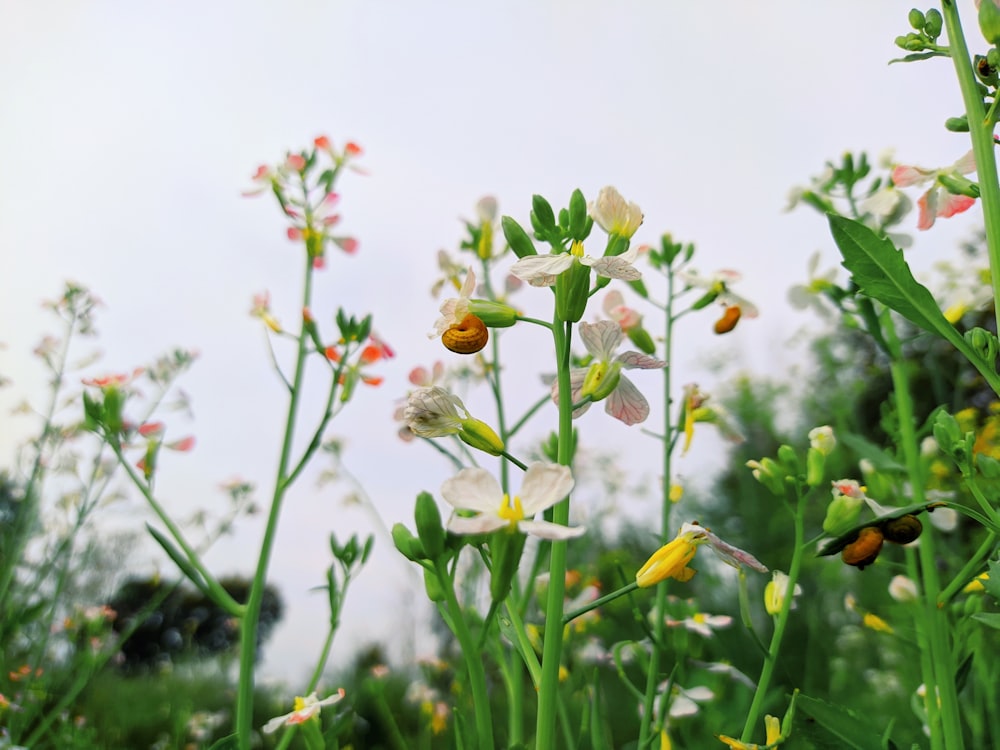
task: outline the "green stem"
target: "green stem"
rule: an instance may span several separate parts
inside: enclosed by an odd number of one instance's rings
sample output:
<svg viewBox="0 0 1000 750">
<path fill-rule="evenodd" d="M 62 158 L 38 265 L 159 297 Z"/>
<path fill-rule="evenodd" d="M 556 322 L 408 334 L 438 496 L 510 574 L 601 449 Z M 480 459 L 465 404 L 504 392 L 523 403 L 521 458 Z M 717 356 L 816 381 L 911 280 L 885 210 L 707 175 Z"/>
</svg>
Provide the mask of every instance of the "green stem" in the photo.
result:
<svg viewBox="0 0 1000 750">
<path fill-rule="evenodd" d="M 605 604 L 629 593 L 635 590 L 639 587 L 637 582 L 633 581 L 624 586 L 577 609 L 563 616 L 563 623 L 567 624 L 576 618 Z"/>
<path fill-rule="evenodd" d="M 940 608 L 947 604 L 981 569 L 985 560 L 991 555 L 996 546 L 997 541 L 1000 537 L 996 532 L 990 531 L 978 549 L 965 564 L 949 585 L 938 594 L 937 605 Z"/>
<path fill-rule="evenodd" d="M 805 539 L 804 519 L 806 503 L 804 494 L 799 490 L 797 503 L 794 514 L 794 551 L 788 575 L 787 588 L 781 609 L 775 619 L 775 624 L 767 657 L 764 662 L 755 692 L 741 736 L 741 742 L 748 742 L 758 721 L 777 662 L 784 634 L 795 597 L 794 592 L 800 572 L 806 546 Z"/>
<path fill-rule="evenodd" d="M 638 747 L 645 748 L 651 740 L 652 734 L 653 709 L 660 668 L 660 646 L 663 642 L 665 633 L 665 616 L 668 584 L 665 580 L 656 586 L 654 609 L 656 616 L 653 626 L 652 652 L 648 666 L 646 683 L 643 701 L 644 711 L 640 726 Z M 669 498 L 672 472 L 672 454 L 677 441 L 669 439 L 673 429 L 671 413 L 672 367 L 668 365 L 663 370 L 663 400 L 664 404 L 662 450 L 662 472 L 661 524 L 660 543 L 665 544 L 670 540 L 670 520 L 672 504 Z M 674 324 L 678 318 L 673 311 L 676 296 L 674 282 L 675 269 L 669 264 L 666 269 L 667 286 L 664 307 L 664 359 L 669 363 L 672 359 L 672 337 Z"/>
<path fill-rule="evenodd" d="M 304 375 L 308 340 L 309 336 L 303 323 L 299 335 L 295 370 L 289 402 L 284 437 L 269 515 L 262 542 L 257 567 L 246 605 L 245 614 L 240 623 L 241 632 L 239 661 L 240 673 L 236 707 L 236 730 L 239 750 L 250 750 L 252 735 L 254 677 L 259 619 L 269 563 L 274 544 L 282 504 L 287 488 L 288 472 L 292 451 L 296 420 Z M 303 286 L 303 308 L 308 308 L 311 300 L 313 264 L 307 253 Z"/>
<path fill-rule="evenodd" d="M 945 613 L 937 607 L 940 590 L 933 533 L 925 533 L 922 537 L 918 549 L 924 598 L 923 609 L 928 642 L 930 646 L 933 677 L 931 682 L 925 681 L 929 702 L 933 703 L 935 694 L 939 695 L 941 703 L 940 714 L 944 736 L 944 745 L 951 750 L 963 750 L 964 743 L 955 684 L 956 667 L 947 638 Z M 915 415 L 906 364 L 901 357 L 901 348 L 891 316 L 884 316 L 884 333 L 892 351 L 890 366 L 898 418 L 900 440 L 914 504 L 924 502 L 925 475 L 921 462 L 915 426 Z M 931 723 L 932 736 L 941 730 Z"/>
<path fill-rule="evenodd" d="M 479 748 L 494 748 L 491 708 L 487 691 L 484 665 L 475 641 L 467 624 L 454 590 L 453 579 L 449 574 L 443 561 L 439 558 L 435 563 L 435 570 L 439 578 L 449 613 L 450 626 L 459 642 L 467 668 L 474 706 L 474 716 Z"/>
<path fill-rule="evenodd" d="M 951 55 L 960 87 L 967 116 L 980 189 L 995 306 L 996 319 L 1000 328 L 1000 185 L 998 179 L 993 137 L 994 123 L 987 121 L 982 97 L 979 91 L 955 0 L 942 0 L 942 13 Z"/>
<path fill-rule="evenodd" d="M 556 722 L 558 713 L 558 692 L 563 633 L 562 618 L 565 588 L 567 544 L 565 540 L 551 542 L 549 571 L 550 575 L 547 595 L 541 679 L 536 727 L 536 748 L 555 749 Z M 572 460 L 572 405 L 569 367 L 570 353 L 571 324 L 562 322 L 556 317 L 552 327 L 557 363 L 559 425 L 558 464 L 569 466 Z M 568 526 L 570 501 L 568 496 L 553 507 L 552 522 Z"/>
</svg>

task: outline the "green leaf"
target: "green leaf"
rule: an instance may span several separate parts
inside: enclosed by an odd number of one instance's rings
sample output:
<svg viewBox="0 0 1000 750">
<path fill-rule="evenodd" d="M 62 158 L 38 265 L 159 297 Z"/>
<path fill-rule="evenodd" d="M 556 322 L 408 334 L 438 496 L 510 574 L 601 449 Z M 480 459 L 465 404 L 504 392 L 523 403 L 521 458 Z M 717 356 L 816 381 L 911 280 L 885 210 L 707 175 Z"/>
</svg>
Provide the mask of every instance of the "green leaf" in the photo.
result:
<svg viewBox="0 0 1000 750">
<path fill-rule="evenodd" d="M 784 743 L 781 747 L 798 748 L 816 748 L 816 750 L 884 750 L 880 731 L 870 724 L 864 716 L 849 708 L 799 694 L 796 703 L 796 713 L 794 727 L 788 742 Z M 894 747 L 890 741 L 889 746 Z"/>
<path fill-rule="evenodd" d="M 878 445 L 857 434 L 845 432 L 838 429 L 836 433 L 837 440 L 852 450 L 861 458 L 867 459 L 877 471 L 889 471 L 899 473 L 907 473 L 906 467 L 897 461 Z"/>
<path fill-rule="evenodd" d="M 235 750 L 239 747 L 237 734 L 232 734 L 218 740 L 210 746 L 208 750 Z"/>
<path fill-rule="evenodd" d="M 988 626 L 996 629 L 1000 629 L 1000 613 L 976 613 L 971 616 L 971 618 L 980 622 Z"/>
<path fill-rule="evenodd" d="M 932 501 L 913 504 L 898 508 L 892 508 L 890 512 L 880 515 L 875 518 L 853 527 L 828 542 L 817 552 L 817 556 L 827 556 L 839 552 L 856 539 L 860 531 L 867 527 L 877 526 L 886 521 L 900 518 L 905 515 L 921 513 L 925 510 L 931 511 L 935 508 L 949 506 L 948 502 Z M 957 511 L 960 507 L 952 505 Z"/>
<path fill-rule="evenodd" d="M 937 334 L 954 345 L 984 377 L 996 393 L 1000 394 L 1000 378 L 996 373 L 994 363 L 984 361 L 945 317 L 928 289 L 915 280 L 902 254 L 888 239 L 882 238 L 864 224 L 841 216 L 830 214 L 829 220 L 833 237 L 844 259 L 843 263 L 862 293 L 878 301 L 926 331 Z"/>
<path fill-rule="evenodd" d="M 898 63 L 907 63 L 925 60 L 940 56 L 945 57 L 950 56 L 946 53 L 941 51 L 929 51 L 925 52 L 908 54 L 902 58 L 896 58 L 889 61 L 889 64 Z"/>
<path fill-rule="evenodd" d="M 902 254 L 888 239 L 878 237 L 873 230 L 858 222 L 841 216 L 830 215 L 829 219 L 832 233 L 844 259 L 843 264 L 851 273 L 861 292 L 891 308 L 916 325 L 929 332 L 945 335 L 942 329 L 954 329 L 944 317 L 929 290 L 915 280 Z"/>
</svg>

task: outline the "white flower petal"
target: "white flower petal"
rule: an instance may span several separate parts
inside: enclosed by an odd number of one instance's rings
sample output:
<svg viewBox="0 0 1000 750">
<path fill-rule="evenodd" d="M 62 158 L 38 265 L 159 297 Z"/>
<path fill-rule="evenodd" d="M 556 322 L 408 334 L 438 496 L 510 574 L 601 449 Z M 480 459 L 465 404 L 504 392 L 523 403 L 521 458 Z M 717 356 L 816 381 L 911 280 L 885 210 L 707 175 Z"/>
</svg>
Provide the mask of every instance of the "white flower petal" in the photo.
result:
<svg viewBox="0 0 1000 750">
<path fill-rule="evenodd" d="M 576 403 L 580 398 L 580 393 L 589 368 L 575 368 L 570 371 L 571 402 Z M 572 418 L 576 419 L 583 415 L 589 408 L 592 403 L 588 401 L 573 411 Z M 551 396 L 554 403 L 558 406 L 558 381 L 554 380 L 551 386 Z"/>
<path fill-rule="evenodd" d="M 568 269 L 574 261 L 574 255 L 567 253 L 527 256 L 517 261 L 510 269 L 510 273 L 516 277 L 531 283 L 535 281 L 543 281 L 550 277 L 557 276 Z"/>
<path fill-rule="evenodd" d="M 441 488 L 441 495 L 449 504 L 458 509 L 474 510 L 496 516 L 503 502 L 503 492 L 497 480 L 486 470 L 479 468 L 462 469 L 456 476 L 445 481 Z"/>
<path fill-rule="evenodd" d="M 461 535 L 468 534 L 484 534 L 496 531 L 508 525 L 508 521 L 499 517 L 494 510 L 492 514 L 484 513 L 474 517 L 466 517 L 451 515 L 445 527 L 452 533 Z"/>
<path fill-rule="evenodd" d="M 569 527 L 544 521 L 520 521 L 518 525 L 519 530 L 525 533 L 541 538 L 551 540 L 564 540 L 580 536 L 585 533 L 585 527 Z"/>
<path fill-rule="evenodd" d="M 584 264 L 590 266 L 597 274 L 610 278 L 628 281 L 635 281 L 642 278 L 641 272 L 622 256 L 606 256 L 595 260 L 587 258 L 580 259 Z"/>
<path fill-rule="evenodd" d="M 647 400 L 628 378 L 622 374 L 617 385 L 607 398 L 605 410 L 611 416 L 630 426 L 644 421 L 649 415 L 649 406 Z"/>
<path fill-rule="evenodd" d="M 633 351 L 629 351 L 618 356 L 616 360 L 622 363 L 625 369 L 657 369 L 666 367 L 667 363 L 654 357 Z"/>
<path fill-rule="evenodd" d="M 519 493 L 525 518 L 529 518 L 555 504 L 568 495 L 574 484 L 572 473 L 568 467 L 555 464 L 549 464 L 541 462 L 535 462 L 528 467 Z"/>
<path fill-rule="evenodd" d="M 584 322 L 580 324 L 579 329 L 580 336 L 589 352 L 596 358 L 602 361 L 609 362 L 613 357 L 616 350 L 624 338 L 624 333 L 619 325 L 614 321 L 605 320 L 592 324 Z"/>
</svg>

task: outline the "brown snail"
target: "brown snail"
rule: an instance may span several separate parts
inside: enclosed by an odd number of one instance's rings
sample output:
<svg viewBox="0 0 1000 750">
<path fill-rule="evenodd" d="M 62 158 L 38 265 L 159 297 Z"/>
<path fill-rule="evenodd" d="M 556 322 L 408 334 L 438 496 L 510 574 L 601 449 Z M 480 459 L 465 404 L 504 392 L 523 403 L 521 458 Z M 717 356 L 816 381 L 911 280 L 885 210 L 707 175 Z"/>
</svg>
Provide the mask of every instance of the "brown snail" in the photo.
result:
<svg viewBox="0 0 1000 750">
<path fill-rule="evenodd" d="M 481 319 L 469 312 L 459 324 L 453 325 L 442 333 L 441 338 L 445 347 L 453 352 L 463 354 L 471 354 L 481 351 L 485 346 L 488 340 L 488 329 Z"/>
<path fill-rule="evenodd" d="M 922 531 L 922 523 L 915 515 L 907 514 L 901 517 L 887 520 L 881 524 L 881 530 L 885 540 L 891 542 L 898 544 L 907 544 L 913 541 L 919 537 Z"/>
<path fill-rule="evenodd" d="M 858 567 L 860 571 L 875 561 L 882 547 L 884 538 L 881 528 L 869 526 L 861 529 L 856 539 L 844 547 L 841 556 L 844 563 Z"/>
<path fill-rule="evenodd" d="M 714 324 L 714 332 L 721 335 L 730 332 L 735 328 L 741 317 L 742 311 L 738 305 L 731 305 L 726 307 L 721 318 Z"/>
</svg>

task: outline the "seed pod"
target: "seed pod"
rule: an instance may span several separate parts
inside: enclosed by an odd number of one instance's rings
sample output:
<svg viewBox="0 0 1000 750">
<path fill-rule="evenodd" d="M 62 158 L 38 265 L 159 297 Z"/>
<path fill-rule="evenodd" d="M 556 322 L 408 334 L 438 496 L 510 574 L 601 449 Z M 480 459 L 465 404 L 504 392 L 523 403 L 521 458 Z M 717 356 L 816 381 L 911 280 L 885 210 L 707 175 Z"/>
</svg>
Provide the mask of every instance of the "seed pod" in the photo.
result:
<svg viewBox="0 0 1000 750">
<path fill-rule="evenodd" d="M 484 323 L 475 315 L 467 314 L 461 323 L 452 326 L 441 334 L 442 342 L 448 350 L 462 354 L 471 354 L 481 351 L 485 346 L 488 340 L 488 330 Z"/>
<path fill-rule="evenodd" d="M 918 538 L 922 531 L 922 523 L 917 517 L 911 514 L 907 514 L 899 518 L 891 519 L 884 522 L 881 526 L 881 530 L 885 540 L 891 542 L 898 544 L 906 544 L 911 542 Z"/>
<path fill-rule="evenodd" d="M 861 529 L 856 540 L 845 547 L 841 554 L 844 563 L 858 567 L 860 571 L 875 561 L 883 545 L 883 532 L 877 527 L 866 527 Z"/>
</svg>

